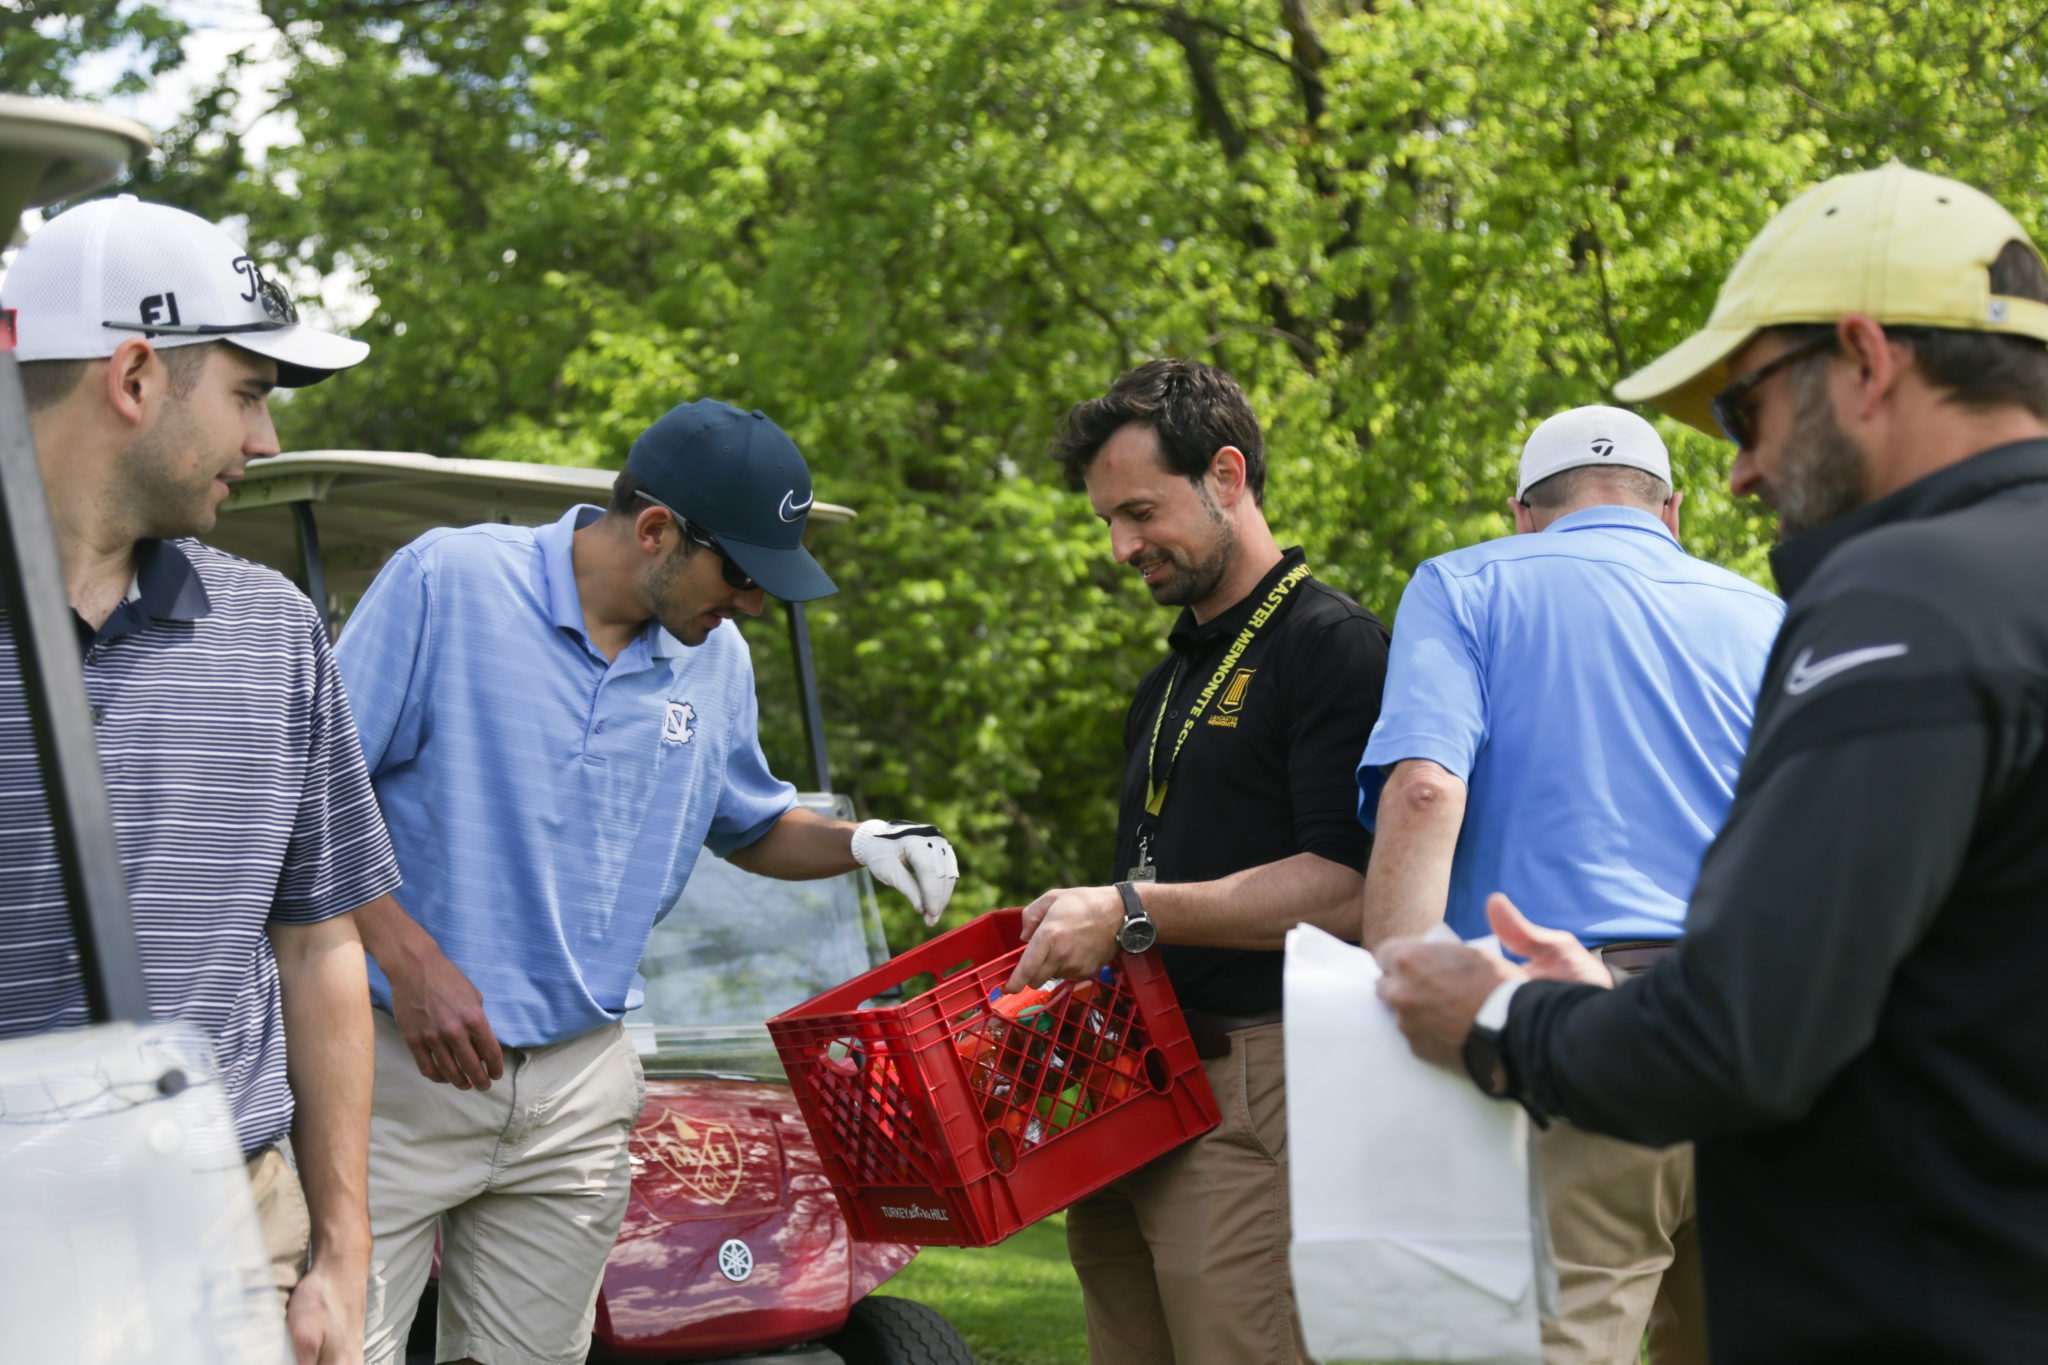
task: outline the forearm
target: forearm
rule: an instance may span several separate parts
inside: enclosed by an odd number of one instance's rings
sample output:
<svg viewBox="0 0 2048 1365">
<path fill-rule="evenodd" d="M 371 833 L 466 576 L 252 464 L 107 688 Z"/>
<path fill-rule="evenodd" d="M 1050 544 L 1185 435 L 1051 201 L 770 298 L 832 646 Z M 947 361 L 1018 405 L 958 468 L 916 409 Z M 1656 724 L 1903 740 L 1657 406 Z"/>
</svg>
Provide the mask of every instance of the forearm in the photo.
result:
<svg viewBox="0 0 2048 1365">
<path fill-rule="evenodd" d="M 1298 924 L 1307 922 L 1348 940 L 1355 937 L 1358 926 L 1356 909 L 1363 879 L 1357 871 L 1315 854 L 1303 853 L 1212 881 L 1183 883 L 1141 883 L 1138 889 L 1147 911 L 1158 927 L 1161 943 L 1189 946 L 1273 950 L 1283 948 L 1286 933 Z"/>
<path fill-rule="evenodd" d="M 1396 764 L 1381 793 L 1376 816 L 1374 844 L 1364 884 L 1362 933 L 1365 946 L 1372 949 L 1389 938 L 1424 934 L 1444 917 L 1453 860 L 1466 806 L 1467 788 L 1461 780 L 1433 761 L 1412 759 Z"/>
<path fill-rule="evenodd" d="M 313 1265 L 345 1278 L 367 1274 L 370 1244 L 366 1189 L 368 1134 L 373 1082 L 373 1039 L 363 948 L 352 915 L 342 915 L 314 925 L 272 925 L 270 935 L 278 963 L 286 1043 L 287 1073 L 294 1099 L 293 1148 L 310 1215 Z"/>
<path fill-rule="evenodd" d="M 387 976 L 402 973 L 426 949 L 438 949 L 431 935 L 409 916 L 393 895 L 387 894 L 355 910 L 352 916 L 359 934 L 363 950 L 378 963 Z"/>
<path fill-rule="evenodd" d="M 1966 847 L 1984 772 L 1981 733 L 1931 728 L 1800 753 L 1782 763 L 1762 788 L 1740 801 L 1704 863 L 1682 943 L 1657 969 L 1610 992 L 1537 983 L 1517 994 L 1504 1038 L 1511 1074 L 1535 1107 L 1596 1131 L 1644 1142 L 1662 1143 L 1774 1126 L 1802 1116 L 1831 1079 L 1873 1040 L 1894 973 L 1944 901 Z"/>
<path fill-rule="evenodd" d="M 781 816 L 759 840 L 731 854 L 727 860 L 749 872 L 784 880 L 810 880 L 834 876 L 854 870 L 858 865 L 851 852 L 851 839 L 856 826 L 852 822 L 833 820 L 797 806 Z"/>
</svg>

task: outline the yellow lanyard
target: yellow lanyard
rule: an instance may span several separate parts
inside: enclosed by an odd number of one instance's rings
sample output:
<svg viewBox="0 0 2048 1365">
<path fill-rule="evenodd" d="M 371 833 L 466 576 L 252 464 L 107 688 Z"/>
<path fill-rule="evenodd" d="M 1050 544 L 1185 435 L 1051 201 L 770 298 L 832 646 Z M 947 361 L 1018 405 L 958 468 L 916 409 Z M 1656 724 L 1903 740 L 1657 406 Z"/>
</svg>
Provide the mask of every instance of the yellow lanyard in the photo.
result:
<svg viewBox="0 0 2048 1365">
<path fill-rule="evenodd" d="M 1293 588 L 1311 575 L 1305 564 L 1296 566 L 1280 579 L 1238 633 L 1212 677 L 1199 694 L 1179 732 L 1163 776 L 1154 772 L 1158 742 L 1166 715 L 1177 686 L 1181 667 L 1178 661 L 1158 710 L 1147 754 L 1148 791 L 1145 807 L 1148 816 L 1160 816 L 1176 762 L 1188 738 L 1207 706 L 1264 625 L 1271 619 Z"/>
</svg>

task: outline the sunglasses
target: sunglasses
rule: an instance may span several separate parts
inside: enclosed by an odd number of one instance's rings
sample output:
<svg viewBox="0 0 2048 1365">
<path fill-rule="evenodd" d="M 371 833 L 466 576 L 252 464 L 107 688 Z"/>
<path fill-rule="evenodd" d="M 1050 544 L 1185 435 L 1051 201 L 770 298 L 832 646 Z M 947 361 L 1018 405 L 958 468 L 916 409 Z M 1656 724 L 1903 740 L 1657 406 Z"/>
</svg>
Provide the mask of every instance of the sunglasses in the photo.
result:
<svg viewBox="0 0 2048 1365">
<path fill-rule="evenodd" d="M 747 574 L 711 534 L 696 526 L 670 506 L 642 490 L 636 495 L 670 513 L 680 533 L 695 543 L 711 550 L 720 560 L 722 577 L 729 586 L 741 591 L 753 591 L 761 586 Z"/>
<path fill-rule="evenodd" d="M 1710 411 L 1725 435 L 1741 449 L 1749 449 L 1757 436 L 1754 411 L 1743 402 L 1744 398 L 1774 374 L 1809 355 L 1834 348 L 1838 342 L 1835 334 L 1831 332 L 1801 343 L 1769 362 L 1732 381 L 1709 400 Z"/>
<path fill-rule="evenodd" d="M 282 330 L 299 325 L 300 318 L 295 303 L 284 287 L 251 266 L 247 272 L 254 289 L 254 301 L 258 302 L 266 316 L 264 321 L 227 324 L 142 323 L 106 319 L 101 325 L 111 329 L 139 332 L 148 335 L 219 336 Z"/>
</svg>

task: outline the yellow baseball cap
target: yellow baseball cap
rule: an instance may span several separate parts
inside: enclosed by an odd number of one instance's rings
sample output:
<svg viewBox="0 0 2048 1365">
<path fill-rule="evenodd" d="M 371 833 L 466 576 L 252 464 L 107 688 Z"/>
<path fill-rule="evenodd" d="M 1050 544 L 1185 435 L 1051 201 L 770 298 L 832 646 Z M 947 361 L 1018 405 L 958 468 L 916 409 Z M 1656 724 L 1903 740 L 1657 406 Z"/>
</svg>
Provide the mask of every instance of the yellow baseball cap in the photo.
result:
<svg viewBox="0 0 2048 1365">
<path fill-rule="evenodd" d="M 1690 426 L 1721 436 L 1708 402 L 1731 378 L 1726 360 L 1761 330 L 1778 325 L 1829 323 L 1858 312 L 1886 324 L 2009 334 L 2048 341 L 2048 303 L 1990 294 L 1988 268 L 2009 241 L 2033 241 L 2013 216 L 1984 193 L 1959 182 L 1908 168 L 1895 160 L 1882 168 L 1833 178 L 1803 193 L 1778 212 L 1762 229 L 1729 273 L 1705 328 L 1614 386 L 1622 402 L 1653 404 Z"/>
</svg>

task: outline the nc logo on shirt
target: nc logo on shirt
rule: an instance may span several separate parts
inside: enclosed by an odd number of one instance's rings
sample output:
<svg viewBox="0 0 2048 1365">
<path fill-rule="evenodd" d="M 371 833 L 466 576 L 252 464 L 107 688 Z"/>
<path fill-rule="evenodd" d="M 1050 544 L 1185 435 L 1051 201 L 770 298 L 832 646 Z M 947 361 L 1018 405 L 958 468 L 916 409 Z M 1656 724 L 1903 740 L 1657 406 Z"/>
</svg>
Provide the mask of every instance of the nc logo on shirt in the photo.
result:
<svg viewBox="0 0 2048 1365">
<path fill-rule="evenodd" d="M 690 743 L 696 732 L 692 724 L 696 718 L 694 709 L 690 703 L 670 700 L 666 706 L 661 743 L 680 745 Z"/>
</svg>

